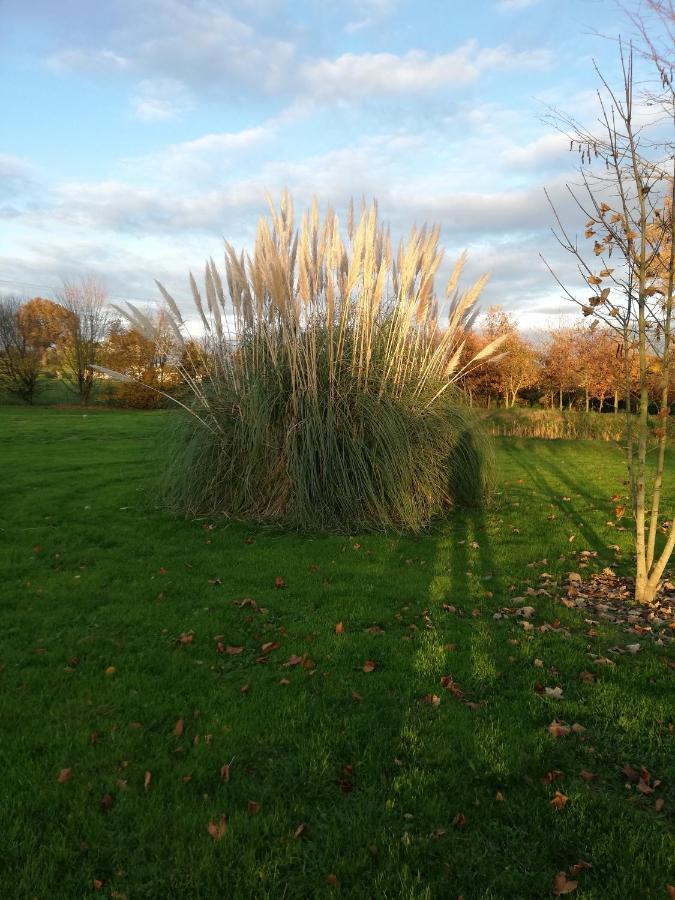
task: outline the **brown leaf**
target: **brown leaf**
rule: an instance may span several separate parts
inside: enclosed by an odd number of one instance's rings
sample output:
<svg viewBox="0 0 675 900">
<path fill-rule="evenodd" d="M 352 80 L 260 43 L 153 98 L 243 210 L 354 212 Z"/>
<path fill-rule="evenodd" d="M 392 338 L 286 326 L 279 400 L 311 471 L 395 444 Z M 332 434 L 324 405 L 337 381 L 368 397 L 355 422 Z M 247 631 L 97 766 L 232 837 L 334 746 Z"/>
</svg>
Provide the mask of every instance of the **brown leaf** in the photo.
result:
<svg viewBox="0 0 675 900">
<path fill-rule="evenodd" d="M 659 798 L 655 801 L 654 808 L 656 812 L 661 812 L 664 807 L 664 801 L 662 798 Z"/>
<path fill-rule="evenodd" d="M 356 702 L 359 702 L 363 700 L 363 698 L 358 692 L 354 691 L 352 691 L 351 696 L 352 700 Z"/>
<path fill-rule="evenodd" d="M 59 773 L 57 777 L 57 783 L 62 784 L 66 783 L 72 779 L 72 768 L 63 768 Z"/>
<path fill-rule="evenodd" d="M 195 636 L 191 633 L 182 633 L 179 637 L 176 642 L 177 645 L 185 645 L 192 644 Z"/>
<path fill-rule="evenodd" d="M 376 661 L 370 660 L 366 660 L 362 666 L 363 672 L 368 673 L 372 672 L 376 669 L 377 665 Z"/>
<path fill-rule="evenodd" d="M 97 891 L 99 891 L 103 889 L 105 882 L 102 880 L 93 877 L 92 882 L 92 887 Z"/>
<path fill-rule="evenodd" d="M 261 808 L 261 805 L 255 801 L 249 799 L 247 806 L 248 812 L 250 815 L 254 815 L 258 814 Z"/>
<path fill-rule="evenodd" d="M 581 681 L 585 683 L 591 684 L 595 682 L 595 676 L 593 673 L 586 670 L 581 671 L 579 676 Z"/>
<path fill-rule="evenodd" d="M 302 664 L 306 657 L 293 654 L 284 665 L 286 667 L 294 667 L 298 665 Z"/>
<path fill-rule="evenodd" d="M 225 646 L 225 653 L 229 655 L 238 655 L 245 649 L 241 646 Z"/>
<path fill-rule="evenodd" d="M 293 839 L 297 840 L 306 833 L 306 827 L 304 823 L 301 823 L 296 829 L 293 835 Z"/>
<path fill-rule="evenodd" d="M 278 576 L 275 579 L 274 585 L 275 589 L 282 589 L 286 587 L 286 585 L 284 579 Z"/>
<path fill-rule="evenodd" d="M 152 779 L 152 774 L 150 771 L 146 771 L 144 777 L 144 790 L 147 792 L 150 786 Z"/>
<path fill-rule="evenodd" d="M 173 732 L 176 737 L 180 738 L 184 733 L 184 721 L 181 717 L 176 721 Z"/>
<path fill-rule="evenodd" d="M 244 695 L 248 693 L 250 689 L 250 685 L 249 683 L 245 683 L 245 684 L 241 686 L 239 690 L 242 695 Z"/>
<path fill-rule="evenodd" d="M 230 764 L 224 764 L 220 770 L 220 775 L 221 779 L 225 782 L 229 782 L 230 778 Z"/>
<path fill-rule="evenodd" d="M 583 779 L 584 781 L 589 782 L 595 780 L 599 775 L 583 768 L 579 773 L 579 777 Z"/>
<path fill-rule="evenodd" d="M 279 642 L 271 641 L 262 644 L 261 648 L 264 653 L 268 653 L 279 648 L 281 646 Z"/>
<path fill-rule="evenodd" d="M 111 809 L 114 804 L 115 800 L 114 796 L 108 793 L 104 793 L 101 798 L 99 805 L 101 810 L 105 812 Z"/>
<path fill-rule="evenodd" d="M 343 634 L 345 630 L 344 626 L 342 622 L 338 622 L 335 626 L 335 634 L 339 635 Z"/>
<path fill-rule="evenodd" d="M 638 772 L 632 767 L 628 764 L 625 764 L 621 771 L 625 775 L 629 782 L 637 782 L 640 777 Z"/>
<path fill-rule="evenodd" d="M 339 886 L 339 881 L 337 877 L 334 873 L 331 873 L 326 876 L 326 882 L 331 886 L 335 887 Z"/>
<path fill-rule="evenodd" d="M 437 695 L 429 693 L 419 698 L 419 702 L 425 704 L 431 705 L 435 707 L 440 706 L 441 698 Z"/>
<path fill-rule="evenodd" d="M 550 784 L 554 781 L 565 777 L 564 772 L 557 770 L 551 770 L 544 775 L 541 780 L 543 784 Z"/>
<path fill-rule="evenodd" d="M 221 840 L 225 833 L 226 829 L 226 818 L 224 814 L 221 814 L 220 819 L 216 821 L 210 820 L 207 826 L 207 830 L 211 837 L 216 841 Z"/>
<path fill-rule="evenodd" d="M 555 794 L 553 798 L 550 802 L 550 805 L 559 810 L 563 809 L 566 805 L 568 801 L 568 797 L 561 792 L 556 790 Z"/>
<path fill-rule="evenodd" d="M 581 873 L 582 871 L 587 870 L 592 868 L 592 864 L 587 862 L 583 860 L 579 860 L 578 862 L 570 867 L 570 874 L 575 876 Z"/>
<path fill-rule="evenodd" d="M 496 802 L 501 803 L 505 802 L 505 797 L 503 793 L 499 791 L 497 791 L 495 796 L 495 800 Z"/>
<path fill-rule="evenodd" d="M 573 892 L 577 889 L 578 881 L 568 880 L 565 872 L 561 871 L 554 877 L 552 887 L 552 892 L 554 896 L 559 896 Z"/>
<path fill-rule="evenodd" d="M 458 812 L 455 816 L 452 821 L 452 825 L 459 828 L 464 827 L 466 823 L 466 817 L 462 812 Z"/>
<path fill-rule="evenodd" d="M 554 738 L 558 738 L 563 737 L 569 735 L 571 731 L 570 727 L 559 722 L 554 720 L 548 727 L 548 731 Z"/>
</svg>

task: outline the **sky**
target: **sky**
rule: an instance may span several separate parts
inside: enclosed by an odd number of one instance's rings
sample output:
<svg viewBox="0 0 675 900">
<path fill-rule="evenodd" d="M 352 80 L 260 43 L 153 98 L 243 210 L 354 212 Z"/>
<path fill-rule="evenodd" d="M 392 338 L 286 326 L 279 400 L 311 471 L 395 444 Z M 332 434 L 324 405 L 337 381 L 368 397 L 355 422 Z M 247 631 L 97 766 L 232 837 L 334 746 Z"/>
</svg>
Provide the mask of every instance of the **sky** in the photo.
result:
<svg viewBox="0 0 675 900">
<path fill-rule="evenodd" d="M 595 59 L 611 79 L 616 74 L 616 46 L 596 32 L 615 36 L 626 24 L 614 0 L 264 0 L 0 0 L 0 293 L 55 296 L 63 280 L 90 273 L 104 279 L 112 298 L 157 302 L 156 278 L 187 304 L 189 269 L 198 274 L 209 256 L 222 266 L 224 237 L 238 247 L 249 248 L 268 193 L 276 200 L 287 186 L 299 213 L 315 194 L 322 208 L 330 203 L 342 214 L 351 196 L 378 199 L 381 214 L 397 236 L 423 221 L 439 223 L 446 253 L 441 278 L 464 248 L 469 252 L 467 280 L 489 271 L 492 276 L 481 305 L 502 304 L 525 328 L 572 311 L 539 256 L 541 252 L 564 278 L 574 280 L 574 261 L 566 258 L 551 234 L 552 215 L 543 191 L 547 187 L 573 231 L 584 229 L 564 192 L 578 162 L 566 139 L 541 119 L 551 106 L 594 121 Z"/>
</svg>

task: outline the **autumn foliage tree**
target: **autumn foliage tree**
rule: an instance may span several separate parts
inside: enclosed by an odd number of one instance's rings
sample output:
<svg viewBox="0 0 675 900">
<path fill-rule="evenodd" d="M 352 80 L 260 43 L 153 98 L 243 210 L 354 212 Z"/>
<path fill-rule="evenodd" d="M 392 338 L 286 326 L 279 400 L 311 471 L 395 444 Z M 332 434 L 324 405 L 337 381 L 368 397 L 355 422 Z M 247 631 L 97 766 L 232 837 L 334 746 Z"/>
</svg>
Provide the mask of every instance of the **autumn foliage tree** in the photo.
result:
<svg viewBox="0 0 675 900">
<path fill-rule="evenodd" d="M 474 395 L 482 396 L 489 407 L 493 397 L 501 397 L 506 408 L 515 406 L 519 392 L 536 384 L 539 372 L 539 364 L 535 348 L 520 332 L 513 317 L 498 305 L 488 309 L 479 329 L 467 337 L 467 353 L 474 354 L 498 338 L 504 339 L 498 356 L 492 359 L 489 365 L 483 364 L 472 368 L 463 379 L 464 388 L 473 400 Z"/>
</svg>

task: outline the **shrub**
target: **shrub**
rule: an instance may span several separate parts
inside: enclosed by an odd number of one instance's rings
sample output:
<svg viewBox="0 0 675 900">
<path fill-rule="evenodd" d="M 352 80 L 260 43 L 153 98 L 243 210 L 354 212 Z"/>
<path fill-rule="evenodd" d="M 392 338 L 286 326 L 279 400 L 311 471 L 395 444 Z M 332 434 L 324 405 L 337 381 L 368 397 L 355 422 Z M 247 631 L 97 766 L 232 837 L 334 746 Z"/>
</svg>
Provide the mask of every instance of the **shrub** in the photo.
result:
<svg viewBox="0 0 675 900">
<path fill-rule="evenodd" d="M 179 366 L 194 398 L 183 406 L 192 414 L 181 421 L 166 491 L 171 507 L 187 514 L 216 513 L 307 528 L 382 528 L 420 530 L 449 503 L 479 501 L 489 479 L 486 439 L 478 423 L 462 405 L 452 385 L 466 369 L 459 364 L 474 307 L 486 277 L 462 294 L 457 287 L 465 258 L 458 261 L 447 287 L 450 306 L 447 325 L 441 326 L 433 283 L 442 255 L 438 247 L 438 228 L 413 230 L 393 258 L 388 231 L 378 222 L 376 205 L 363 210 L 356 225 L 349 215 L 347 246 L 342 239 L 335 214 L 330 209 L 321 223 L 316 202 L 303 218 L 299 234 L 294 230 L 291 200 L 285 195 L 278 213 L 271 207 L 271 224 L 261 219 L 253 252 L 247 259 L 226 243 L 227 300 L 213 260 L 206 265 L 205 303 L 191 274 L 192 295 L 205 330 L 203 342 L 183 342 L 183 356 Z M 183 341 L 184 323 L 174 299 L 159 285 L 169 308 L 175 338 Z M 132 306 L 128 314 L 135 329 L 148 329 L 151 322 Z M 492 354 L 503 338 L 498 339 L 471 360 L 471 364 Z"/>
<path fill-rule="evenodd" d="M 497 410 L 482 414 L 485 424 L 490 433 L 495 436 L 507 436 L 530 437 L 550 439 L 594 439 L 606 441 L 624 441 L 626 437 L 626 414 L 616 415 L 611 413 L 585 412 L 571 410 L 525 409 L 514 408 L 507 410 Z M 653 428 L 659 427 L 661 421 L 654 417 L 650 417 Z"/>
</svg>

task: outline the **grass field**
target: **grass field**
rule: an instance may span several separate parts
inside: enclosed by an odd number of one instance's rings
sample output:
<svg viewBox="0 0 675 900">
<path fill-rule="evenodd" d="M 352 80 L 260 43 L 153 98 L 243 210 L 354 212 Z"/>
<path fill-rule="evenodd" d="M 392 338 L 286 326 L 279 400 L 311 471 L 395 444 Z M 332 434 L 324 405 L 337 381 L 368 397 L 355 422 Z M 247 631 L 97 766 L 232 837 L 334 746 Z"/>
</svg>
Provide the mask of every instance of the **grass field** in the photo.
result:
<svg viewBox="0 0 675 900">
<path fill-rule="evenodd" d="M 2 628 L 0 634 L 0 871 L 3 897 L 72 900 L 79 897 L 176 898 L 544 898 L 560 870 L 577 883 L 577 898 L 667 898 L 675 864 L 670 816 L 675 805 L 674 673 L 663 661 L 670 651 L 602 624 L 592 626 L 555 600 L 557 581 L 579 568 L 578 551 L 597 550 L 590 567 L 622 569 L 630 559 L 629 532 L 607 525 L 624 490 L 621 451 L 611 444 L 504 439 L 498 444 L 499 492 L 489 509 L 456 512 L 424 537 L 291 535 L 224 521 L 176 521 L 157 508 L 157 483 L 167 451 L 162 439 L 167 413 L 89 412 L 0 408 L 0 547 Z M 620 771 L 627 763 L 663 783 L 645 795 Z M 536 608 L 529 631 L 517 617 L 493 619 L 495 611 L 526 603 Z M 587 730 L 555 739 L 547 728 L 556 717 Z M 558 701 L 535 692 L 535 683 L 564 689 Z M 613 655 L 609 649 L 638 640 L 640 653 Z M 595 665 L 591 654 L 614 659 L 615 665 Z M 526 594 L 547 582 L 548 594 Z"/>
</svg>

